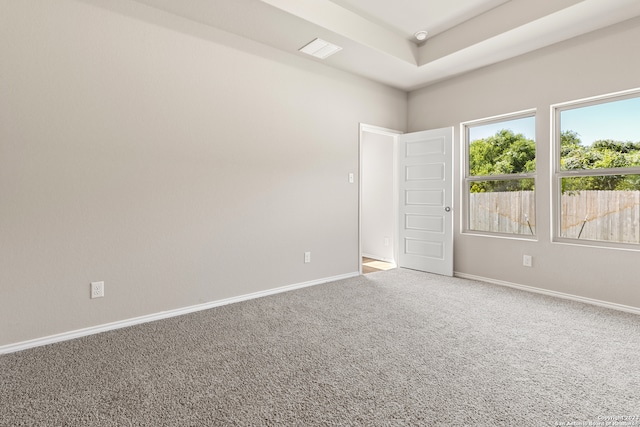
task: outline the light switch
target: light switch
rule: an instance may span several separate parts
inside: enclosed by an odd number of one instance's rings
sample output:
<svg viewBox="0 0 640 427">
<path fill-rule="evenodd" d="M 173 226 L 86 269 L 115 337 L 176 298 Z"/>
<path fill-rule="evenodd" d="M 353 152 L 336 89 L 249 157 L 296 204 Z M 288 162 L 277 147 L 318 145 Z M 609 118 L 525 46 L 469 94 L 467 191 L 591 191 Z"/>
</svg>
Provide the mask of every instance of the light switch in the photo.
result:
<svg viewBox="0 0 640 427">
<path fill-rule="evenodd" d="M 353 184 L 354 182 L 354 173 L 349 173 L 348 177 L 349 181 L 349 183 Z"/>
</svg>

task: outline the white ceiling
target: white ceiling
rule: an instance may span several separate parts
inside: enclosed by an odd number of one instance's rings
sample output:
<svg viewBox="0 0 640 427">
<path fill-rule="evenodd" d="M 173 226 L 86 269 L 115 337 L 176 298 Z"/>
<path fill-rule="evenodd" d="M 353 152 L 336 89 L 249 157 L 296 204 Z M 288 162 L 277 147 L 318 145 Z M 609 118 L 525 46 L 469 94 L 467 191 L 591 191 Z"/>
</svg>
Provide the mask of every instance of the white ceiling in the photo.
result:
<svg viewBox="0 0 640 427">
<path fill-rule="evenodd" d="M 407 91 L 413 90 L 465 72 L 498 62 L 629 19 L 640 15 L 640 0 L 270 0 L 134 0 L 267 45 Z M 297 50 L 317 37 L 321 38 L 344 48 L 336 54 L 324 60 L 311 58 Z M 417 30 L 428 30 L 429 36 L 425 42 L 419 44 L 411 37 Z"/>
</svg>

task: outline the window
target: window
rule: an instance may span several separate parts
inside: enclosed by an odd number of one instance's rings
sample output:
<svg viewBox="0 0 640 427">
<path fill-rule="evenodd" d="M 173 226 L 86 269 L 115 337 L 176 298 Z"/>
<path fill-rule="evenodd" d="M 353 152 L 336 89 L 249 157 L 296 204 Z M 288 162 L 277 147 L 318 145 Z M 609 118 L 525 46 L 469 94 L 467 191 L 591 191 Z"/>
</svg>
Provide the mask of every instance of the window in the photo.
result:
<svg viewBox="0 0 640 427">
<path fill-rule="evenodd" d="M 555 166 L 554 195 L 555 239 L 577 242 L 596 242 L 600 245 L 622 247 L 637 247 L 640 243 L 640 91 L 636 90 L 624 93 L 558 105 L 552 107 L 554 126 L 554 160 Z"/>
<path fill-rule="evenodd" d="M 536 228 L 535 213 L 535 182 L 536 160 L 535 125 L 535 111 L 526 111 L 509 115 L 469 122 L 462 124 L 466 160 L 463 195 L 466 215 L 463 229 L 467 232 L 493 233 L 507 235 L 534 236 Z"/>
</svg>

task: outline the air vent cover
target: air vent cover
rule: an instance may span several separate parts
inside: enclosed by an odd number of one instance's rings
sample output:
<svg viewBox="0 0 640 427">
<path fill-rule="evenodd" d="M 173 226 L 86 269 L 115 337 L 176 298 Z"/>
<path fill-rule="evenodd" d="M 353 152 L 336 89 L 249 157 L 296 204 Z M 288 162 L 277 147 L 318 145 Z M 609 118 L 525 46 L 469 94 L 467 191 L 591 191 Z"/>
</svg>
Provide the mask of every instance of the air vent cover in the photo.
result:
<svg viewBox="0 0 640 427">
<path fill-rule="evenodd" d="M 324 59 L 341 50 L 342 48 L 338 46 L 318 38 L 315 39 L 300 49 L 298 51 L 308 54 L 317 58 Z"/>
</svg>

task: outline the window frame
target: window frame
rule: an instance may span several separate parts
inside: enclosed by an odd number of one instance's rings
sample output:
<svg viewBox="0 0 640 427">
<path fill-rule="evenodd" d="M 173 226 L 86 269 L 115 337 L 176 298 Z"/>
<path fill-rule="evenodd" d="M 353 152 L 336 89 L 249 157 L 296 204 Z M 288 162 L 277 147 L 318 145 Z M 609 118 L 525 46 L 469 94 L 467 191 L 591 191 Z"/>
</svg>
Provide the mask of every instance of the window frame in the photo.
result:
<svg viewBox="0 0 640 427">
<path fill-rule="evenodd" d="M 556 243 L 626 250 L 640 251 L 640 244 L 594 240 L 585 240 L 568 237 L 562 237 L 562 178 L 621 175 L 640 175 L 640 167 L 604 168 L 599 169 L 567 170 L 561 170 L 561 124 L 560 115 L 564 111 L 640 97 L 640 88 L 627 90 L 550 105 L 551 118 L 550 123 L 550 144 L 551 154 L 550 158 L 552 175 L 551 184 L 551 201 L 550 205 L 551 223 L 551 242 Z"/>
<path fill-rule="evenodd" d="M 535 188 L 537 188 L 538 180 L 538 151 L 537 132 L 538 124 L 536 108 L 523 110 L 464 122 L 460 122 L 460 139 L 462 144 L 461 167 L 461 190 L 460 194 L 462 210 L 460 229 L 462 234 L 477 235 L 517 240 L 538 241 L 538 235 L 537 223 L 538 215 L 537 191 L 534 190 L 536 226 L 534 234 L 517 234 L 488 231 L 470 229 L 470 187 L 472 182 L 487 181 L 511 181 L 525 179 L 533 179 Z M 470 176 L 470 167 L 469 150 L 470 146 L 469 135 L 469 128 L 530 117 L 534 117 L 534 139 L 536 151 L 536 171 L 532 173 L 525 173 L 494 175 Z"/>
</svg>

